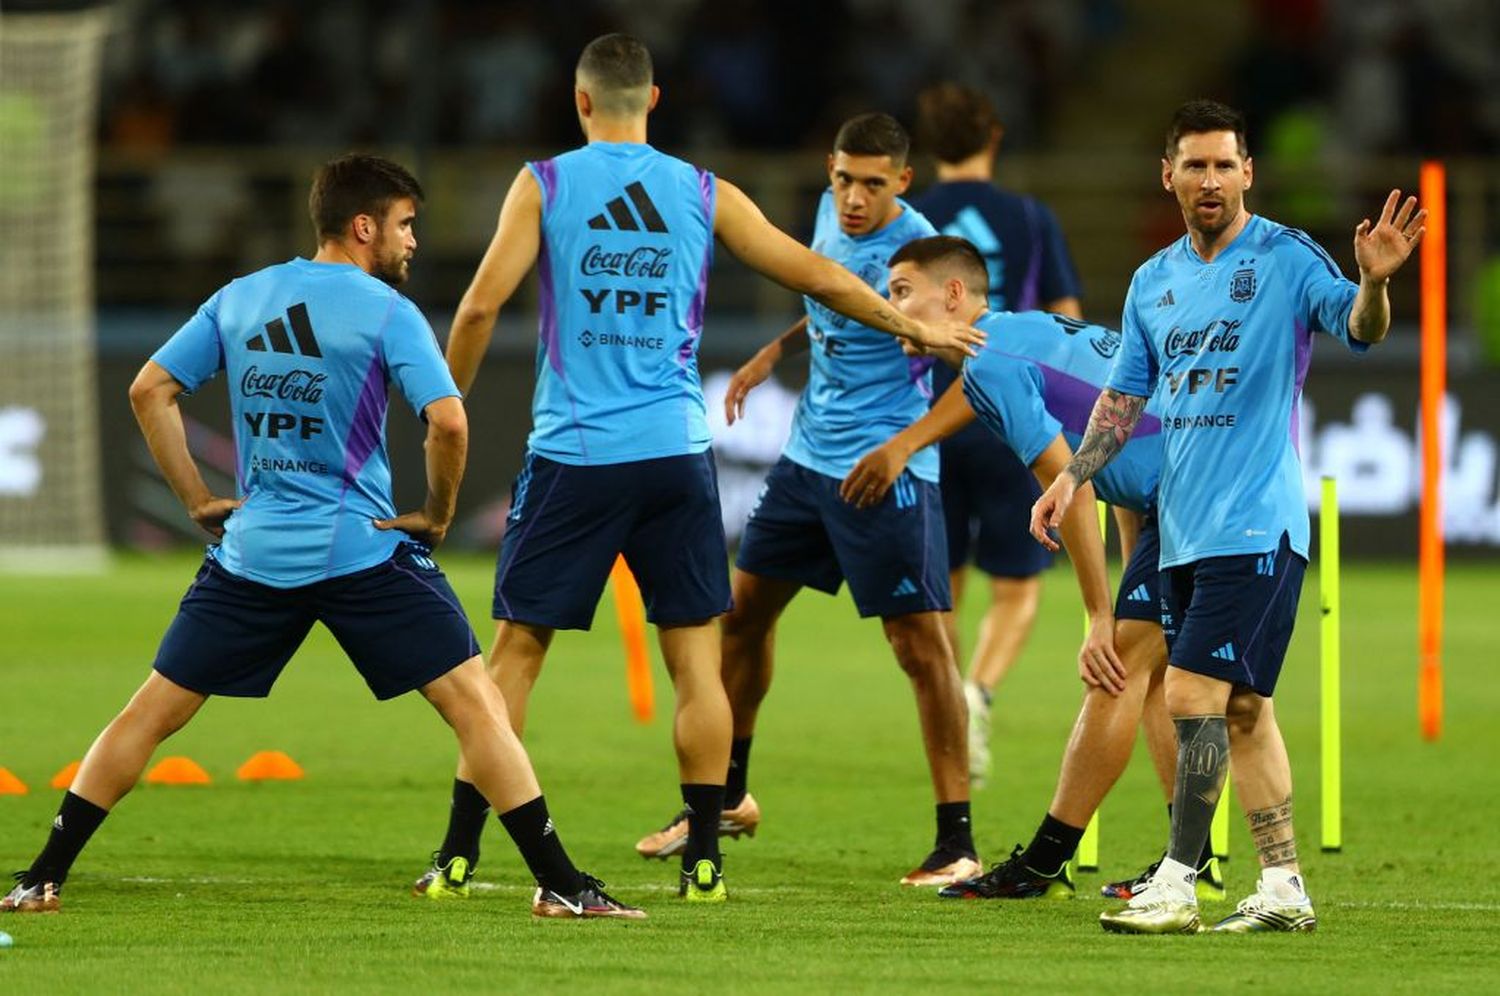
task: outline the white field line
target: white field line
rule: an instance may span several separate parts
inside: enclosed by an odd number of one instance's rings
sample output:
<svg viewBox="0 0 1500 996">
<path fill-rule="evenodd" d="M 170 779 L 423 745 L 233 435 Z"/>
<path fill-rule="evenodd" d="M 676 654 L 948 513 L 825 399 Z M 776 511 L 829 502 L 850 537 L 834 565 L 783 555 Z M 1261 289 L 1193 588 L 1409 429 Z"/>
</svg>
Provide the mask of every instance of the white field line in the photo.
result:
<svg viewBox="0 0 1500 996">
<path fill-rule="evenodd" d="M 1324 901 L 1316 904 L 1318 908 L 1428 912 L 1487 912 L 1500 913 L 1500 903 L 1429 901 L 1413 900 L 1409 901 Z M 246 885 L 271 884 L 273 880 L 204 876 L 182 877 L 124 876 L 112 880 L 127 883 L 181 885 Z M 776 895 L 803 894 L 814 891 L 811 887 L 789 886 L 751 887 L 738 886 L 733 888 L 734 894 L 755 895 Z M 470 887 L 479 892 L 530 893 L 536 888 L 533 884 L 474 881 Z M 676 886 L 665 883 L 628 884 L 625 889 L 631 892 L 676 892 Z"/>
</svg>

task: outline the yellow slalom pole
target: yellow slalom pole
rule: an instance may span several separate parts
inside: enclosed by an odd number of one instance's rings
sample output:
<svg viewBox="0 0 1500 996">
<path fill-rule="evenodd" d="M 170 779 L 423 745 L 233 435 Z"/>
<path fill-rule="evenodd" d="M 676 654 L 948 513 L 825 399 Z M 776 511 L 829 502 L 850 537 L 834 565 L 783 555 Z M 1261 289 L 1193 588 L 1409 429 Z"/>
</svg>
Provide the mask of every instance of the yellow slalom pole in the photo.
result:
<svg viewBox="0 0 1500 996">
<path fill-rule="evenodd" d="M 1224 787 L 1219 799 L 1211 825 L 1210 841 L 1213 853 L 1221 862 L 1229 860 L 1229 814 L 1232 807 L 1230 800 L 1231 796 L 1231 780 L 1226 772 Z"/>
<path fill-rule="evenodd" d="M 1321 686 L 1320 704 L 1321 714 L 1321 847 L 1324 852 L 1338 852 L 1342 848 L 1341 777 L 1340 543 L 1339 511 L 1336 479 L 1325 475 L 1321 480 L 1320 528 Z"/>
<path fill-rule="evenodd" d="M 1097 809 L 1086 826 L 1084 834 L 1080 841 L 1077 858 L 1077 864 L 1080 871 L 1096 872 L 1099 867 L 1099 846 L 1100 818 Z M 1104 501 L 1097 501 L 1097 507 L 1101 537 L 1107 538 L 1108 506 Z M 1085 634 L 1088 630 L 1088 620 L 1085 615 Z M 1105 546 L 1107 560 L 1107 542 Z"/>
</svg>

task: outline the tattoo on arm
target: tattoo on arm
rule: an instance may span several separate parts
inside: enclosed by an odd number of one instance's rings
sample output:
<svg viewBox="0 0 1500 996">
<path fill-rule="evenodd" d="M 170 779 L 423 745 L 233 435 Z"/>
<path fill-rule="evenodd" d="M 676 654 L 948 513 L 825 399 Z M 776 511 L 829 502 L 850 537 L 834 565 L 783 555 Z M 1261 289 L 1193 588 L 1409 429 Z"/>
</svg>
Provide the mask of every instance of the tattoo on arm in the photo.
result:
<svg viewBox="0 0 1500 996">
<path fill-rule="evenodd" d="M 1297 854 L 1292 819 L 1292 798 L 1289 794 L 1283 801 L 1274 805 L 1248 813 L 1247 818 L 1254 842 L 1263 867 L 1276 867 L 1296 864 Z"/>
<path fill-rule="evenodd" d="M 1088 428 L 1079 448 L 1065 469 L 1080 485 L 1089 480 L 1125 446 L 1141 417 L 1148 398 L 1125 394 L 1113 389 L 1106 389 L 1097 401 L 1090 418 Z"/>
</svg>

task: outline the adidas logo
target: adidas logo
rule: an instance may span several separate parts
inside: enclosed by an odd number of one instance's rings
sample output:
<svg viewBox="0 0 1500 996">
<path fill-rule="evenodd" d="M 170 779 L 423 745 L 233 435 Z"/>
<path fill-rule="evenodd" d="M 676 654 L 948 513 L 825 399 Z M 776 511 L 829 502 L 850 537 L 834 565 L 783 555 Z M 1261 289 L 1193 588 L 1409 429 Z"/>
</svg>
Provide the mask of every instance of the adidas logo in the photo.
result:
<svg viewBox="0 0 1500 996">
<path fill-rule="evenodd" d="M 544 825 L 542 829 L 542 836 L 552 835 L 555 831 L 555 827 L 552 819 L 549 817 Z"/>
<path fill-rule="evenodd" d="M 62 815 L 59 813 L 55 818 L 53 822 L 53 828 L 59 831 L 64 830 L 64 823 Z"/>
<path fill-rule="evenodd" d="M 269 351 L 278 353 L 316 358 L 323 357 L 313 331 L 305 303 L 297 303 L 288 308 L 287 315 L 291 328 L 291 335 L 296 341 L 295 349 L 288 335 L 287 323 L 279 317 L 265 324 L 264 332 L 251 338 L 247 345 L 248 350 L 263 352 Z"/>
<path fill-rule="evenodd" d="M 648 232 L 666 234 L 669 230 L 642 184 L 638 181 L 625 186 L 624 191 L 636 211 L 634 215 L 624 197 L 616 197 L 605 205 L 606 211 L 588 220 L 587 224 L 590 229 L 601 230 L 639 231 L 643 227 Z"/>
<path fill-rule="evenodd" d="M 1128 601 L 1147 602 L 1151 600 L 1145 584 L 1140 584 L 1126 596 Z"/>
<path fill-rule="evenodd" d="M 1275 568 L 1275 551 L 1271 551 L 1261 557 L 1257 564 L 1257 574 L 1263 576 L 1274 576 Z"/>
<path fill-rule="evenodd" d="M 1160 308 L 1171 306 L 1175 304 L 1175 300 L 1173 296 L 1172 292 L 1169 288 L 1156 303 L 1155 307 Z"/>
<path fill-rule="evenodd" d="M 904 577 L 892 592 L 892 597 L 908 596 L 917 594 L 917 588 L 910 578 Z"/>
<path fill-rule="evenodd" d="M 1223 646 L 1212 652 L 1211 657 L 1218 659 L 1232 662 L 1236 661 L 1235 651 L 1232 642 L 1226 642 Z"/>
</svg>

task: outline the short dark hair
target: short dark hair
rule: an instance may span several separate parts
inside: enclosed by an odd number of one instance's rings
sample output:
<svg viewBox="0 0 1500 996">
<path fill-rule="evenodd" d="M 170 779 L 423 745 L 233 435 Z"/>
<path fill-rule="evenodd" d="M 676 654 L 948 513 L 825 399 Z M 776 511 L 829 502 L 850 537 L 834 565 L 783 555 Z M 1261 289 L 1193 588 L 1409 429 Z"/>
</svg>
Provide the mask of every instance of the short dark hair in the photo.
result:
<svg viewBox="0 0 1500 996">
<path fill-rule="evenodd" d="M 381 220 L 395 200 L 406 197 L 420 203 L 424 196 L 421 186 L 411 173 L 395 162 L 376 155 L 350 153 L 324 163 L 315 174 L 309 196 L 309 212 L 319 238 L 323 240 L 341 237 L 352 219 L 362 213 Z"/>
<path fill-rule="evenodd" d="M 611 33 L 596 38 L 586 45 L 577 61 L 576 74 L 590 84 L 590 96 L 599 110 L 608 115 L 632 115 L 644 112 L 649 98 L 649 89 L 653 82 L 653 62 L 649 51 L 643 43 L 634 37 L 619 33 Z"/>
<path fill-rule="evenodd" d="M 858 156 L 888 156 L 894 166 L 904 166 L 910 150 L 910 140 L 906 131 L 894 117 L 884 113 L 876 112 L 859 115 L 848 120 L 840 127 L 835 139 L 833 151 Z"/>
<path fill-rule="evenodd" d="M 918 96 L 918 117 L 916 130 L 919 146 L 932 154 L 942 163 L 958 163 L 984 150 L 1001 125 L 996 109 L 986 94 L 974 87 L 952 82 L 944 82 L 925 88 Z"/>
<path fill-rule="evenodd" d="M 1169 160 L 1175 158 L 1181 138 L 1186 135 L 1223 131 L 1232 131 L 1236 137 L 1238 153 L 1243 158 L 1248 158 L 1248 147 L 1246 139 L 1246 120 L 1242 113 L 1220 102 L 1207 99 L 1196 99 L 1187 102 L 1178 107 L 1174 113 L 1166 135 L 1165 158 Z"/>
<path fill-rule="evenodd" d="M 983 300 L 988 298 L 988 270 L 982 255 L 972 243 L 960 236 L 936 235 L 914 240 L 905 244 L 890 257 L 888 263 L 890 267 L 909 262 L 924 270 L 935 266 L 948 269 L 961 279 L 968 290 Z"/>
</svg>

